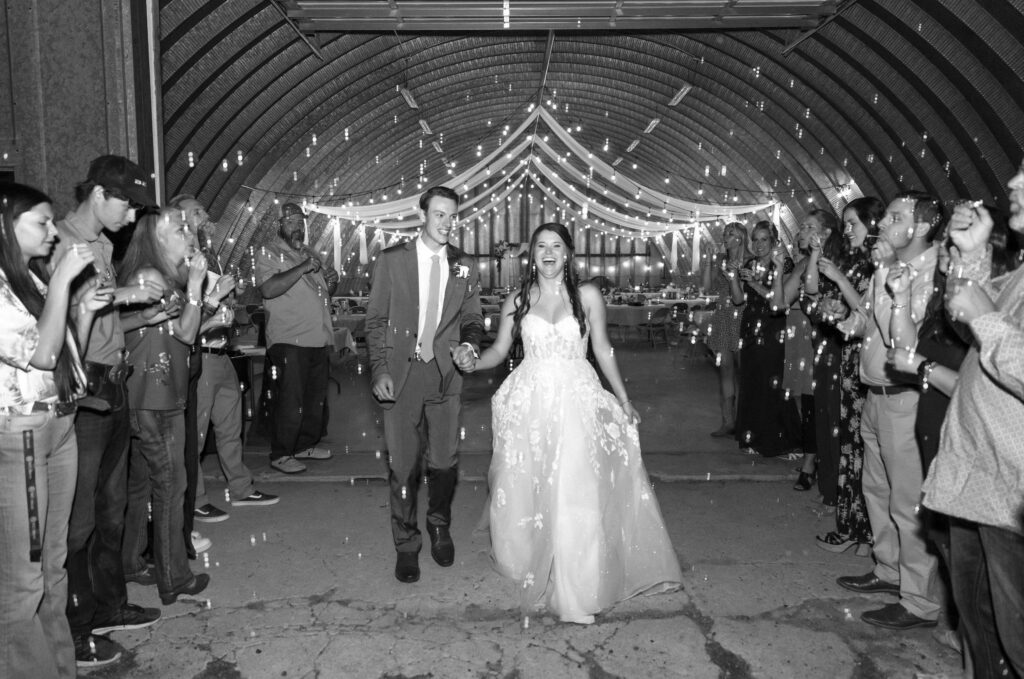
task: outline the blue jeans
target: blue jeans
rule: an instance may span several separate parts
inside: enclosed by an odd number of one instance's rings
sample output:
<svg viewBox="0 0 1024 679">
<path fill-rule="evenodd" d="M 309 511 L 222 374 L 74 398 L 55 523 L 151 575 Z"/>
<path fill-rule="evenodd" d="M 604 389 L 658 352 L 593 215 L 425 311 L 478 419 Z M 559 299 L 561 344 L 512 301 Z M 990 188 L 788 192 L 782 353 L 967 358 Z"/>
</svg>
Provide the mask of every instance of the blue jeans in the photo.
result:
<svg viewBox="0 0 1024 679">
<path fill-rule="evenodd" d="M 321 439 L 324 420 L 324 403 L 326 399 L 329 372 L 328 347 L 306 347 L 277 343 L 268 349 L 267 356 L 273 367 L 272 374 L 277 373 L 272 385 L 271 446 L 270 460 L 275 460 L 312 447 Z"/>
<path fill-rule="evenodd" d="M 78 459 L 73 416 L 58 417 L 50 413 L 42 412 L 26 415 L 0 415 L 0 677 L 7 679 L 69 677 L 76 676 L 75 653 L 65 608 L 68 591 L 67 576 L 64 565 L 67 554 L 68 527 L 74 495 Z M 30 539 L 23 436 L 24 431 L 33 431 L 37 504 L 42 544 L 41 561 L 30 561 Z"/>
<path fill-rule="evenodd" d="M 175 590 L 188 584 L 193 576 L 189 567 L 183 533 L 183 506 L 186 484 L 184 460 L 185 418 L 182 410 L 156 410 L 134 409 L 129 412 L 132 434 L 131 466 L 133 478 L 147 470 L 149 482 L 140 493 L 136 483 L 129 498 L 124 541 L 125 570 L 135 573 L 146 567 L 141 555 L 147 547 L 147 504 L 152 497 L 153 550 L 158 590 L 161 594 L 170 594 Z"/>
<path fill-rule="evenodd" d="M 128 600 L 121 562 L 121 553 L 127 492 L 127 454 L 130 437 L 127 408 L 103 414 L 81 409 L 74 420 L 78 446 L 78 463 L 77 482 L 68 535 L 68 598 L 67 615 L 74 636 L 89 635 L 93 619 L 106 619 L 120 611 Z"/>
<path fill-rule="evenodd" d="M 1005 529 L 952 519 L 950 525 L 951 576 L 954 597 L 959 610 L 974 664 L 975 676 L 979 679 L 1010 676 L 1002 673 L 1006 666 L 1012 667 L 1018 677 L 1024 677 L 1024 537 Z"/>
</svg>

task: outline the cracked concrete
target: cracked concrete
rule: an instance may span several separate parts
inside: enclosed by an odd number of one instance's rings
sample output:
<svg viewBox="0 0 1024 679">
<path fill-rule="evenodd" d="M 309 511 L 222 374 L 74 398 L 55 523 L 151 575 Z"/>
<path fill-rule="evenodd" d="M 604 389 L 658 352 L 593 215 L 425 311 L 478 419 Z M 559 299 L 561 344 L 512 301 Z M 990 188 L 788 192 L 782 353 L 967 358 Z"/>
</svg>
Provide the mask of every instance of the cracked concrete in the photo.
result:
<svg viewBox="0 0 1024 679">
<path fill-rule="evenodd" d="M 443 679 L 450 677 L 515 679 L 684 677 L 688 678 L 865 679 L 959 676 L 959 656 L 936 642 L 928 629 L 895 634 L 860 623 L 859 613 L 889 603 L 891 596 L 854 596 L 834 584 L 836 576 L 869 571 L 871 560 L 817 550 L 812 537 L 833 527 L 833 519 L 810 494 L 791 491 L 793 463 L 740 456 L 732 444 L 682 432 L 703 432 L 717 425 L 715 407 L 703 395 L 714 392 L 714 374 L 708 365 L 673 360 L 671 373 L 660 363 L 665 350 L 618 351 L 634 401 L 645 405 L 645 422 L 641 430 L 646 460 L 685 578 L 682 592 L 630 599 L 602 614 L 592 626 L 563 624 L 550 617 L 520 619 L 515 587 L 490 569 L 488 534 L 474 530 L 485 507 L 487 452 L 463 452 L 462 480 L 453 509 L 456 564 L 442 569 L 422 553 L 422 581 L 406 586 L 393 578 L 394 554 L 391 545 L 376 412 L 365 402 L 365 374 L 341 374 L 341 392 L 332 400 L 334 461 L 310 463 L 310 473 L 294 478 L 270 472 L 257 440 L 247 444 L 247 463 L 260 474 L 258 488 L 282 496 L 277 506 L 232 508 L 217 497 L 223 490 L 212 459 L 205 460 L 211 498 L 232 513 L 228 522 L 196 525 L 215 545 L 192 566 L 211 573 L 211 587 L 199 597 L 162 608 L 165 617 L 148 629 L 112 634 L 126 649 L 121 664 L 88 673 L 88 677 L 176 679 L 292 678 Z M 467 389 L 465 450 L 479 450 L 490 437 L 485 404 L 498 380 L 478 375 Z M 131 602 L 159 607 L 156 589 L 129 584 Z"/>
</svg>

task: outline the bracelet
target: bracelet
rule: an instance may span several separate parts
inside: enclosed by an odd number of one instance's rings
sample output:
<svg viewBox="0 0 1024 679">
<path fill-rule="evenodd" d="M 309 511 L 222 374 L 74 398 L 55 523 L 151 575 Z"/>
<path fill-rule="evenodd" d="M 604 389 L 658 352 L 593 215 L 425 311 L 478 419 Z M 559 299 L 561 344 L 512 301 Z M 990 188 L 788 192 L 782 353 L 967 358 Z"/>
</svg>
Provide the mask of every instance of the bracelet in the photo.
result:
<svg viewBox="0 0 1024 679">
<path fill-rule="evenodd" d="M 895 303 L 891 305 L 891 310 L 896 310 L 903 309 L 907 307 L 906 303 L 901 304 L 897 304 Z"/>
<path fill-rule="evenodd" d="M 919 365 L 917 371 L 922 392 L 927 390 L 929 387 L 929 381 L 931 373 L 937 365 L 935 361 L 931 360 L 926 360 Z"/>
</svg>

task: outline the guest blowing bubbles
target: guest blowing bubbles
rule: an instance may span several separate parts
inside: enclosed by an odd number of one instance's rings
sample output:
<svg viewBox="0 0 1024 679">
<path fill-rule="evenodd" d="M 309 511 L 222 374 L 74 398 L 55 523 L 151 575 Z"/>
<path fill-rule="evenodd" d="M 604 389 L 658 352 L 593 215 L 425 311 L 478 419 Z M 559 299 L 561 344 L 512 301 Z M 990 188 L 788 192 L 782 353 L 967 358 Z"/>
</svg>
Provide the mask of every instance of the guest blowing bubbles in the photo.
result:
<svg viewBox="0 0 1024 679">
<path fill-rule="evenodd" d="M 183 502 L 186 483 L 184 461 L 185 422 L 184 413 L 187 391 L 189 350 L 199 328 L 202 289 L 207 269 L 206 257 L 191 257 L 185 277 L 178 268 L 194 251 L 194 238 L 177 209 L 164 208 L 157 214 L 147 215 L 140 220 L 128 248 L 119 282 L 125 286 L 133 281 L 157 283 L 164 291 L 165 299 L 179 297 L 184 289 L 185 301 L 180 312 L 159 311 L 147 326 L 126 333 L 125 342 L 133 372 L 127 382 L 133 443 L 131 464 L 148 465 L 152 487 L 153 548 L 158 590 L 164 605 L 174 603 L 180 594 L 195 594 L 204 590 L 210 580 L 207 574 L 193 575 L 189 568 L 183 531 Z M 125 562 L 135 559 L 136 571 L 143 568 L 142 554 L 146 544 L 146 498 L 130 497 L 124 539 Z"/>
<path fill-rule="evenodd" d="M 0 185 L 0 315 L 5 319 L 0 330 L 0 640 L 0 676 L 16 679 L 24 677 L 74 677 L 76 672 L 74 647 L 65 611 L 67 592 L 66 570 L 67 534 L 77 467 L 77 444 L 73 425 L 74 399 L 83 393 L 84 376 L 76 345 L 69 328 L 68 315 L 71 282 L 94 261 L 88 247 L 72 248 L 56 267 L 47 287 L 40 261 L 51 253 L 56 235 L 50 198 L 32 187 L 15 184 Z M 98 288 L 93 278 L 78 299 L 78 326 L 86 337 L 94 312 L 111 302 L 111 289 Z M 34 479 L 25 477 L 25 459 L 34 459 Z"/>
</svg>

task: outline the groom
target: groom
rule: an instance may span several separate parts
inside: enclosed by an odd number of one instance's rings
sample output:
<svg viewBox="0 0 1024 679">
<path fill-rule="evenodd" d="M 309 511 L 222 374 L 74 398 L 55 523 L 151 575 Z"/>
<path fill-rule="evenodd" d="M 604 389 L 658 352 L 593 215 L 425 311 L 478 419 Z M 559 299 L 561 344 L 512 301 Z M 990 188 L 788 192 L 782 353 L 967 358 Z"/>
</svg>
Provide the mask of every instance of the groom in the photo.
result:
<svg viewBox="0 0 1024 679">
<path fill-rule="evenodd" d="M 484 331 L 479 298 L 478 274 L 471 258 L 446 242 L 457 221 L 458 193 L 446 187 L 432 187 L 421 196 L 419 203 L 423 226 L 418 239 L 385 249 L 377 259 L 367 310 L 366 328 L 373 394 L 384 410 L 385 440 L 389 452 L 391 525 L 397 554 L 395 576 L 402 582 L 416 582 L 420 576 L 418 557 L 422 542 L 417 523 L 417 498 L 420 479 L 421 424 L 425 427 L 428 493 L 427 529 L 431 542 L 431 555 L 440 566 L 447 567 L 454 562 L 454 547 L 449 532 L 452 499 L 457 479 L 457 437 L 462 381 L 461 371 L 472 370 Z"/>
</svg>

